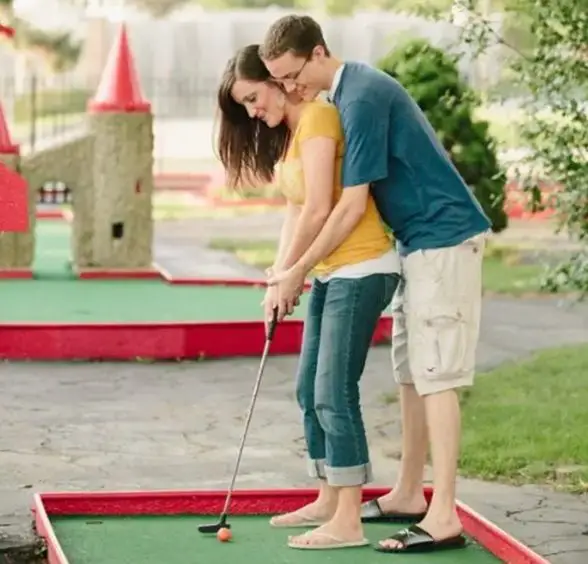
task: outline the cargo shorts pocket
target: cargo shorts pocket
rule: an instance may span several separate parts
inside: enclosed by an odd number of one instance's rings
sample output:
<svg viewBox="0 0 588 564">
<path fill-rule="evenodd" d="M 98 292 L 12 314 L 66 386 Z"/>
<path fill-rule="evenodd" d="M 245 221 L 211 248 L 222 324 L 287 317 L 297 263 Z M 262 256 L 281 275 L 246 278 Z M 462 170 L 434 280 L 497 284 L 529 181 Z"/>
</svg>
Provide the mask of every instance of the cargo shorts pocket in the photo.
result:
<svg viewBox="0 0 588 564">
<path fill-rule="evenodd" d="M 415 379 L 423 378 L 431 380 L 442 379 L 451 379 L 459 375 L 467 369 L 467 322 L 460 307 L 456 305 L 446 305 L 425 308 L 421 311 L 410 312 L 408 321 L 409 359 L 412 374 Z"/>
</svg>

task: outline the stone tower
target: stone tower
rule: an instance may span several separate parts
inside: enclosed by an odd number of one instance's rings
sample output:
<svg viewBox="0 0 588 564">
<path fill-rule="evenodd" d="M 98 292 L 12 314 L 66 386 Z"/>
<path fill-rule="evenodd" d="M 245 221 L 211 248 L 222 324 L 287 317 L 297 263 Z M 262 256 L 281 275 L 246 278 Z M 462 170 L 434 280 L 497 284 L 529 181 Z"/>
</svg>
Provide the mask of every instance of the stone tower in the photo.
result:
<svg viewBox="0 0 588 564">
<path fill-rule="evenodd" d="M 16 232 L 0 232 L 0 278 L 32 278 L 31 270 L 34 254 L 35 235 L 34 231 L 35 219 L 34 190 L 22 180 L 22 189 L 25 193 L 21 195 L 23 203 L 27 203 L 28 222 L 27 229 Z M 20 147 L 12 142 L 1 104 L 0 105 L 0 160 L 7 168 L 18 172 L 20 167 Z M 7 186 L 2 189 L 7 190 Z"/>
<path fill-rule="evenodd" d="M 123 24 L 111 50 L 96 95 L 88 104 L 90 131 L 93 137 L 93 186 L 88 207 L 91 211 L 92 239 L 91 267 L 103 270 L 136 270 L 151 269 L 153 232 L 152 205 L 153 183 L 153 121 L 150 104 L 143 98 L 128 40 L 126 28 Z"/>
</svg>

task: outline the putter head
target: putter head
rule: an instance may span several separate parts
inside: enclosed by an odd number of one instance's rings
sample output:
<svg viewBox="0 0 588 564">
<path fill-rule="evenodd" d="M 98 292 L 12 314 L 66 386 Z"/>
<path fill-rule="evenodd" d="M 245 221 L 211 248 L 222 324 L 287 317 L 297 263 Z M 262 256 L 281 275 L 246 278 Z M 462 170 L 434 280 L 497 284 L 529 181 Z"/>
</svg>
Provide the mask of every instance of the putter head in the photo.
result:
<svg viewBox="0 0 588 564">
<path fill-rule="evenodd" d="M 206 524 L 198 526 L 198 532 L 205 534 L 216 534 L 220 529 L 224 528 L 231 529 L 230 525 L 223 518 L 219 522 L 212 524 Z"/>
</svg>

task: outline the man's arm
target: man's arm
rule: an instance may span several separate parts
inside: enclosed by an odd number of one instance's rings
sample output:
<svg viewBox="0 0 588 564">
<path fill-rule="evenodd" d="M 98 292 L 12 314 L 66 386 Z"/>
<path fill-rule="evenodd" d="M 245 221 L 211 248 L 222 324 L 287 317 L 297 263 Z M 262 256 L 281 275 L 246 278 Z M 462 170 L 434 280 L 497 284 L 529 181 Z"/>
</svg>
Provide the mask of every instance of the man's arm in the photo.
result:
<svg viewBox="0 0 588 564">
<path fill-rule="evenodd" d="M 309 248 L 325 224 L 333 207 L 333 193 L 336 153 L 336 142 L 333 138 L 325 137 L 313 137 L 301 143 L 301 158 L 305 187 L 305 200 L 300 213 L 287 251 L 281 265 L 283 269 L 287 269 L 294 265 Z"/>
<path fill-rule="evenodd" d="M 348 237 L 364 215 L 368 200 L 370 183 L 388 177 L 388 116 L 383 116 L 379 109 L 369 102 L 358 101 L 349 105 L 341 115 L 345 135 L 346 151 L 343 162 L 342 179 L 344 188 L 342 196 L 334 208 L 320 233 L 308 249 L 297 262 L 295 266 L 306 274 L 319 262 L 325 258 L 332 252 Z"/>
<path fill-rule="evenodd" d="M 348 237 L 364 215 L 367 204 L 369 189 L 368 183 L 357 186 L 346 188 L 323 227 L 319 234 L 304 254 L 300 257 L 295 266 L 303 270 L 305 275 L 309 272 L 321 261 L 330 255 Z"/>
</svg>

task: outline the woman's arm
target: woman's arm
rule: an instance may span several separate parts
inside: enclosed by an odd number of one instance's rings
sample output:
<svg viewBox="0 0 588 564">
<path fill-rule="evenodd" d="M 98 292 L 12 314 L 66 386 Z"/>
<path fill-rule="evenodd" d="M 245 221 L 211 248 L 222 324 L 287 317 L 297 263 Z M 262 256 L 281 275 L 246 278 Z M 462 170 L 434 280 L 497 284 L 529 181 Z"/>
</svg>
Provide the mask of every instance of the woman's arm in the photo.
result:
<svg viewBox="0 0 588 564">
<path fill-rule="evenodd" d="M 290 245 L 283 261 L 282 268 L 286 269 L 295 264 L 308 249 L 321 231 L 331 212 L 333 205 L 333 193 L 336 152 L 336 141 L 330 138 L 322 137 L 313 137 L 301 144 L 301 157 L 305 186 L 305 200 L 303 205 L 291 239 Z"/>
<path fill-rule="evenodd" d="M 284 258 L 288 250 L 292 237 L 300 212 L 299 207 L 287 201 L 284 222 L 281 229 L 277 252 L 272 266 L 266 270 L 266 274 L 270 277 L 283 270 Z M 273 317 L 274 308 L 278 307 L 279 303 L 277 287 L 268 287 L 262 303 L 264 309 L 266 332 Z"/>
<path fill-rule="evenodd" d="M 287 269 L 294 265 L 305 253 L 321 231 L 333 208 L 334 202 L 334 182 L 336 170 L 338 144 L 343 137 L 339 114 L 334 106 L 317 105 L 308 108 L 301 119 L 296 139 L 299 147 L 305 192 L 304 202 L 288 251 L 283 260 L 282 267 Z"/>
<path fill-rule="evenodd" d="M 300 207 L 295 205 L 291 202 L 287 202 L 284 222 L 281 229 L 278 248 L 274 262 L 270 270 L 275 271 L 283 270 L 284 268 L 285 261 L 300 214 Z"/>
</svg>

